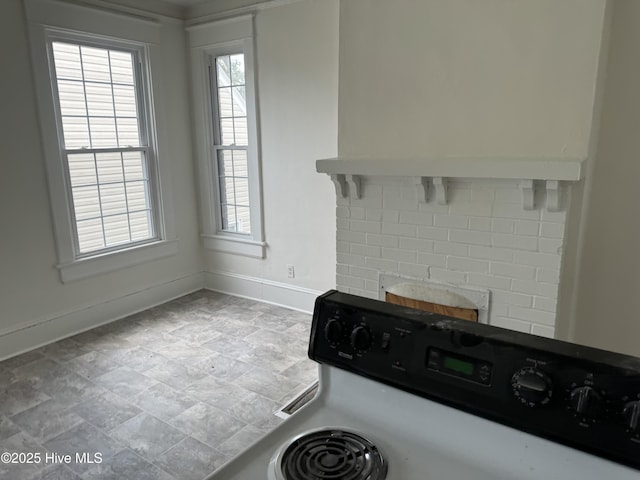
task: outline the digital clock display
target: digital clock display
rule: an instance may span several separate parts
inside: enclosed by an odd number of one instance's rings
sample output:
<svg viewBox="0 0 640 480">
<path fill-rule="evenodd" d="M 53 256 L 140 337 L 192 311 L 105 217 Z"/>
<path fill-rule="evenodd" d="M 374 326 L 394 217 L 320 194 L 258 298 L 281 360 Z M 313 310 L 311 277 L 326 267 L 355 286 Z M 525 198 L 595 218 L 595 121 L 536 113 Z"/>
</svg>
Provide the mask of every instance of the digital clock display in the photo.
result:
<svg viewBox="0 0 640 480">
<path fill-rule="evenodd" d="M 482 359 L 463 356 L 448 352 L 431 346 L 427 351 L 426 365 L 429 370 L 443 374 L 478 383 L 487 386 L 491 385 L 492 369 L 492 364 L 487 361 Z"/>
<path fill-rule="evenodd" d="M 461 374 L 469 376 L 473 376 L 474 372 L 474 365 L 473 363 L 449 356 L 444 356 L 443 363 L 444 368 L 448 370 Z"/>
</svg>

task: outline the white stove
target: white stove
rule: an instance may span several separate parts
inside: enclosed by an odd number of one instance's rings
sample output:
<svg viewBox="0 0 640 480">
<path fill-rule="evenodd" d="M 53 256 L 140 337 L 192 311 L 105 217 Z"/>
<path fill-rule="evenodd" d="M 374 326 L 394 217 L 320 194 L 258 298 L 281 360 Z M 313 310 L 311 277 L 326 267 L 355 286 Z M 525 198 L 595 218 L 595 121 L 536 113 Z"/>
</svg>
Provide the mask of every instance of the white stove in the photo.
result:
<svg viewBox="0 0 640 480">
<path fill-rule="evenodd" d="M 640 361 L 634 358 L 425 313 L 332 291 L 317 299 L 308 354 L 319 363 L 319 392 L 313 400 L 214 474 L 210 480 L 327 480 L 431 480 L 565 479 L 608 478 L 619 480 L 640 479 Z"/>
</svg>

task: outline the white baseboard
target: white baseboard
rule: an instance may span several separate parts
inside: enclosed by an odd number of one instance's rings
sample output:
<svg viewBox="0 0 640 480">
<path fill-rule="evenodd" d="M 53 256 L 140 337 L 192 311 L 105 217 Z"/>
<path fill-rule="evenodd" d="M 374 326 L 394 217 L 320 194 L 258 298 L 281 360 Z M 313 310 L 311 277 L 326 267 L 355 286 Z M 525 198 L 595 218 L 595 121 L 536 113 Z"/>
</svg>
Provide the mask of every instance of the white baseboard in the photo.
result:
<svg viewBox="0 0 640 480">
<path fill-rule="evenodd" d="M 96 327 L 163 303 L 203 288 L 203 273 L 197 273 L 138 291 L 121 297 L 110 299 L 95 305 L 88 306 L 49 318 L 42 319 L 28 325 L 19 327 L 10 331 L 0 333 L 0 360 L 5 359 Z"/>
<path fill-rule="evenodd" d="M 315 299 L 324 292 L 314 290 L 264 279 L 227 272 L 214 271 L 216 272 L 204 272 L 204 288 L 222 293 L 243 297 L 289 308 L 307 313 L 313 313 Z"/>
</svg>

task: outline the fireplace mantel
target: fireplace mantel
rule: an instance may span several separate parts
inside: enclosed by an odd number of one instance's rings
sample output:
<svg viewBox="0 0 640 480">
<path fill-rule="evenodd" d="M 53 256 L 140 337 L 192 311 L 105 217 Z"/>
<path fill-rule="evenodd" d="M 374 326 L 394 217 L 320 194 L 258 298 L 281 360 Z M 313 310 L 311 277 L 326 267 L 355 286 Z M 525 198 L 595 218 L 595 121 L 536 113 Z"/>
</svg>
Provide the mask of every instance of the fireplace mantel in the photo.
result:
<svg viewBox="0 0 640 480">
<path fill-rule="evenodd" d="M 582 169 L 583 159 L 562 157 L 526 158 L 464 157 L 418 158 L 336 158 L 316 160 L 316 171 L 329 175 L 335 185 L 337 194 L 343 197 L 349 195 L 353 198 L 360 198 L 360 184 L 362 176 L 396 176 L 413 177 L 421 199 L 426 202 L 429 197 L 429 190 L 433 188 L 435 200 L 440 204 L 447 204 L 447 180 L 451 178 L 514 179 L 520 180 L 524 210 L 534 209 L 534 190 L 538 184 L 543 184 L 547 192 L 547 209 L 553 211 L 560 209 L 559 200 L 560 181 L 579 181 L 582 177 Z"/>
</svg>

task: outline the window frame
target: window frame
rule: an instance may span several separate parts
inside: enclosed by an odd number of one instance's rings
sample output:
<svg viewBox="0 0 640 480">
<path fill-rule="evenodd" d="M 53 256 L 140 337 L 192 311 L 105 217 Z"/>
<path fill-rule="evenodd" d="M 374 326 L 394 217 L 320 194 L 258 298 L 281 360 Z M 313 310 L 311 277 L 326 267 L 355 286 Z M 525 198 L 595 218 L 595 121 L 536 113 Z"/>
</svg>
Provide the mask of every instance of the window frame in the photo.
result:
<svg viewBox="0 0 640 480">
<path fill-rule="evenodd" d="M 193 104 L 196 117 L 196 152 L 200 177 L 200 188 L 203 244 L 205 249 L 264 259 L 267 245 L 264 236 L 261 178 L 261 163 L 259 145 L 258 104 L 252 16 L 242 16 L 188 28 L 190 34 Z M 215 57 L 238 53 L 244 54 L 245 70 L 245 87 L 248 135 L 247 158 L 251 228 L 251 234 L 222 230 L 221 201 L 217 155 L 220 145 L 216 144 L 217 115 L 218 109 L 215 91 Z M 235 23 L 239 28 L 232 29 L 238 37 L 234 38 L 225 27 Z"/>
<path fill-rule="evenodd" d="M 153 118 L 151 111 L 151 98 L 148 94 L 150 82 L 148 73 L 145 47 L 113 39 L 98 39 L 82 34 L 59 31 L 55 29 L 47 29 L 46 33 L 51 87 L 54 103 L 55 118 L 58 135 L 59 152 L 63 165 L 67 203 L 67 212 L 71 221 L 73 259 L 78 260 L 104 255 L 161 241 L 162 221 L 158 213 L 159 198 L 156 162 L 155 133 L 151 127 L 149 119 Z M 141 143 L 140 147 L 131 147 L 131 151 L 144 151 L 147 170 L 152 233 L 148 239 L 124 243 L 86 252 L 81 252 L 79 242 L 68 159 L 68 150 L 65 145 L 60 99 L 52 44 L 57 41 L 75 45 L 131 52 L 134 58 L 134 68 L 136 104 L 139 113 L 138 126 Z M 119 148 L 92 148 L 86 149 L 78 149 L 77 153 L 83 152 L 90 153 L 113 151 L 125 151 Z"/>
<path fill-rule="evenodd" d="M 58 260 L 56 266 L 63 284 L 177 254 L 177 241 L 171 199 L 171 189 L 166 177 L 159 172 L 169 166 L 162 161 L 158 140 L 160 134 L 156 120 L 156 98 L 162 96 L 161 87 L 157 80 L 158 57 L 157 46 L 160 42 L 160 24 L 145 18 L 104 11 L 86 6 L 54 2 L 50 0 L 25 0 L 32 66 L 39 112 L 40 130 L 46 169 L 52 221 Z M 153 209 L 154 237 L 140 242 L 132 242 L 80 254 L 77 242 L 75 218 L 59 105 L 57 82 L 51 44 L 56 40 L 97 47 L 121 49 L 140 52 L 142 63 L 140 71 L 142 94 L 137 96 L 137 101 L 145 104 L 139 113 L 143 116 L 147 134 L 149 193 Z"/>
</svg>

